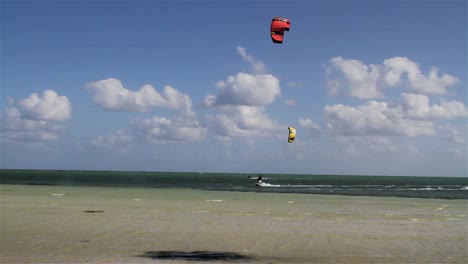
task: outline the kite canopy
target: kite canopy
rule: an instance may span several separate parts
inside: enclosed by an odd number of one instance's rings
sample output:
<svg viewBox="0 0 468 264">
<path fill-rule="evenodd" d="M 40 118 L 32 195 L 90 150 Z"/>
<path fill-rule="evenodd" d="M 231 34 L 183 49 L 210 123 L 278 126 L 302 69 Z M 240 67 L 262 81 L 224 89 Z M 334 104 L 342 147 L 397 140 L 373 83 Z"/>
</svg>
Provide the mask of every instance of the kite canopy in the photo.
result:
<svg viewBox="0 0 468 264">
<path fill-rule="evenodd" d="M 288 141 L 289 143 L 293 143 L 294 140 L 296 136 L 296 129 L 292 127 L 288 127 L 289 131 Z"/>
<path fill-rule="evenodd" d="M 272 19 L 271 27 L 270 31 L 272 40 L 275 43 L 281 44 L 283 41 L 284 35 L 284 31 L 289 31 L 290 27 L 290 20 L 282 17 L 277 16 Z"/>
</svg>

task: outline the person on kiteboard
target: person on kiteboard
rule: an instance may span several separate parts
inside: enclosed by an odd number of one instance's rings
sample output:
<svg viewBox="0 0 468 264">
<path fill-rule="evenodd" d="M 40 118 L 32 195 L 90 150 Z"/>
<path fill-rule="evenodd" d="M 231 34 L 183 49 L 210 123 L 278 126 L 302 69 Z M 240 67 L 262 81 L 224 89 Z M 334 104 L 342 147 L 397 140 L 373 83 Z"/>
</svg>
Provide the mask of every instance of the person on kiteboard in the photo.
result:
<svg viewBox="0 0 468 264">
<path fill-rule="evenodd" d="M 262 175 L 259 175 L 257 179 L 257 184 L 262 184 L 263 183 L 262 179 Z M 248 176 L 249 179 L 255 179 L 249 175 Z"/>
</svg>

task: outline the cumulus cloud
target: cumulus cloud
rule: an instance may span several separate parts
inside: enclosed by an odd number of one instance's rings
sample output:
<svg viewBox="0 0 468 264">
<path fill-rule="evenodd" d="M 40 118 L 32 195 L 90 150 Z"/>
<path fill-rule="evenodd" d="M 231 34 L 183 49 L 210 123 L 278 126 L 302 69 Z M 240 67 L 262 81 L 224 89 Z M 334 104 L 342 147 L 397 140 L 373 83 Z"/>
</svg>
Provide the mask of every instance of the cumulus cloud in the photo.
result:
<svg viewBox="0 0 468 264">
<path fill-rule="evenodd" d="M 8 104 L 4 111 L 2 118 L 2 138 L 8 140 L 28 140 L 49 141 L 57 139 L 60 134 L 64 131 L 64 128 L 55 122 L 64 121 L 71 117 L 71 105 L 66 96 L 62 96 L 51 90 L 45 90 L 40 97 L 37 93 L 31 94 L 28 98 L 21 100 L 16 104 L 14 99 L 8 97 Z"/>
<path fill-rule="evenodd" d="M 17 108 L 7 108 L 5 112 L 5 116 L 2 120 L 2 135 L 5 139 L 16 140 L 30 140 L 49 141 L 57 139 L 58 135 L 63 131 L 63 126 L 53 125 L 46 121 L 40 120 L 22 119 L 20 112 Z"/>
<path fill-rule="evenodd" d="M 160 94 L 155 88 L 150 85 L 145 85 L 137 91 L 133 91 L 125 88 L 120 80 L 111 78 L 90 83 L 86 86 L 87 90 L 92 96 L 94 103 L 100 107 L 108 110 L 123 111 L 138 111 L 142 112 L 147 111 L 153 107 L 162 107 L 175 110 L 187 115 L 193 115 L 192 109 L 192 102 L 190 98 L 187 94 L 184 94 L 170 86 L 165 86 Z"/>
<path fill-rule="evenodd" d="M 421 71 L 418 64 L 404 57 L 396 57 L 384 60 L 383 64 L 375 65 L 373 64 L 367 65 L 358 60 L 349 59 L 345 59 L 341 57 L 335 57 L 330 60 L 329 66 L 326 72 L 328 76 L 327 87 L 329 95 L 335 96 L 345 89 L 349 96 L 364 99 L 380 98 L 384 97 L 383 89 L 388 87 L 403 86 L 415 91 L 422 93 L 443 95 L 448 93 L 448 88 L 454 85 L 458 82 L 457 78 L 445 73 L 439 76 L 437 67 L 432 67 L 429 73 L 425 76 Z"/>
<path fill-rule="evenodd" d="M 405 80 L 403 80 L 403 76 L 406 75 L 408 87 L 422 93 L 435 94 L 443 95 L 447 93 L 447 88 L 457 83 L 458 79 L 455 77 L 444 73 L 439 77 L 437 67 L 432 67 L 426 77 L 421 71 L 416 63 L 404 57 L 396 57 L 384 60 L 384 76 L 387 86 L 394 86 Z"/>
<path fill-rule="evenodd" d="M 208 95 L 205 99 L 203 105 L 207 107 L 210 107 L 226 105 L 261 106 L 272 104 L 276 97 L 280 95 L 280 87 L 279 80 L 272 75 L 268 74 L 260 75 L 255 75 L 241 72 L 234 76 L 229 76 L 226 81 L 220 81 L 217 85 L 219 91 L 217 95 Z"/>
<path fill-rule="evenodd" d="M 180 117 L 173 119 L 169 119 L 162 117 L 155 117 L 147 119 L 139 120 L 134 120 L 131 122 L 131 126 L 136 136 L 145 142 L 154 143 L 165 143 L 188 142 L 196 141 L 201 139 L 206 135 L 207 129 L 198 120 L 191 118 Z"/>
<path fill-rule="evenodd" d="M 430 105 L 428 96 L 423 95 L 403 93 L 402 96 L 403 103 L 403 107 L 406 113 L 409 117 L 423 119 L 451 119 L 461 117 L 466 117 L 468 112 L 467 109 L 463 103 L 458 101 L 449 101 L 443 100 L 440 105 Z"/>
<path fill-rule="evenodd" d="M 219 114 L 210 120 L 210 125 L 212 128 L 213 133 L 217 136 L 222 137 L 228 138 L 234 136 L 250 136 L 255 135 L 256 131 L 252 131 L 244 129 L 241 129 L 237 123 L 236 124 L 236 120 L 226 115 Z"/>
<path fill-rule="evenodd" d="M 254 74 L 240 72 L 235 75 L 228 76 L 226 80 L 219 81 L 216 85 L 218 89 L 217 93 L 206 96 L 202 104 L 204 107 L 214 109 L 217 113 L 206 117 L 211 131 L 216 137 L 224 142 L 229 141 L 229 137 L 243 137 L 256 136 L 270 134 L 277 128 L 277 124 L 267 114 L 265 110 L 267 105 L 272 104 L 277 97 L 281 94 L 279 79 L 270 74 L 265 74 L 265 68 L 264 64 L 250 56 L 243 47 L 237 47 L 237 52 L 241 57 L 252 65 Z M 291 101 L 288 103 L 295 103 Z"/>
<path fill-rule="evenodd" d="M 261 107 L 237 106 L 229 106 L 227 107 L 223 107 L 221 113 L 209 119 L 214 134 L 225 137 L 236 136 L 251 136 L 264 135 L 270 133 L 278 128 L 277 124 L 269 118 L 269 116 L 265 113 L 265 109 Z"/>
<path fill-rule="evenodd" d="M 36 93 L 31 94 L 28 98 L 19 101 L 18 104 L 20 113 L 23 118 L 28 119 L 36 120 L 53 121 L 61 121 L 68 120 L 71 116 L 72 107 L 67 97 L 62 95 L 58 95 L 55 91 L 51 90 L 44 90 L 41 96 Z"/>
<path fill-rule="evenodd" d="M 434 135 L 436 131 L 432 122 L 423 120 L 407 119 L 401 106 L 393 107 L 384 102 L 378 102 L 372 100 L 363 105 L 356 107 L 346 106 L 341 104 L 329 106 L 325 105 L 324 112 L 327 126 L 334 134 L 343 135 L 357 135 L 361 134 L 390 135 L 417 136 L 422 135 Z"/>
<path fill-rule="evenodd" d="M 340 57 L 335 57 L 330 60 L 331 65 L 339 72 L 342 74 L 346 83 L 349 87 L 349 96 L 366 99 L 373 98 L 380 98 L 384 96 L 378 84 L 380 72 L 379 66 L 375 65 L 367 65 L 357 60 L 344 59 Z M 340 82 L 336 81 L 329 81 L 329 93 L 333 95 L 337 94 L 341 87 Z"/>
<path fill-rule="evenodd" d="M 263 107 L 235 106 L 226 106 L 221 109 L 219 114 L 207 118 L 209 123 L 210 131 L 220 142 L 229 142 L 232 137 L 244 137 L 248 138 L 262 136 L 272 136 L 285 128 L 279 126 L 275 121 L 270 118 Z"/>
<path fill-rule="evenodd" d="M 266 68 L 263 62 L 262 62 L 258 60 L 254 59 L 252 55 L 248 54 L 245 48 L 239 46 L 237 49 L 238 54 L 245 60 L 250 63 L 254 72 L 259 74 L 264 73 L 266 72 Z"/>
<path fill-rule="evenodd" d="M 208 108 L 215 107 L 220 107 L 228 105 L 241 106 L 257 106 L 261 107 L 273 103 L 276 97 L 280 96 L 281 92 L 279 79 L 270 74 L 265 74 L 265 68 L 264 64 L 254 59 L 252 55 L 249 55 L 243 47 L 237 47 L 237 51 L 242 58 L 252 64 L 255 74 L 240 72 L 236 75 L 228 76 L 226 80 L 219 81 L 216 86 L 218 89 L 217 95 L 209 94 L 204 100 L 202 104 L 203 106 Z"/>
</svg>

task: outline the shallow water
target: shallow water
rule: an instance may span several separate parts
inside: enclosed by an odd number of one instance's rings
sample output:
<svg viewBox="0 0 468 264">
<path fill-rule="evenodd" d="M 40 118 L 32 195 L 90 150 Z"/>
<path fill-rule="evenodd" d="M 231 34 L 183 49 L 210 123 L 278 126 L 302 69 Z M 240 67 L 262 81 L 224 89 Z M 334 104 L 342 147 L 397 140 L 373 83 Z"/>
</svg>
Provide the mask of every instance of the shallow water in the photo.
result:
<svg viewBox="0 0 468 264">
<path fill-rule="evenodd" d="M 326 195 L 279 193 L 231 192 L 182 189 L 50 186 L 1 185 L 1 263 L 187 263 L 192 260 L 201 263 L 223 263 L 227 262 L 250 263 L 468 263 L 468 204 L 466 200 L 456 200 Z"/>
</svg>

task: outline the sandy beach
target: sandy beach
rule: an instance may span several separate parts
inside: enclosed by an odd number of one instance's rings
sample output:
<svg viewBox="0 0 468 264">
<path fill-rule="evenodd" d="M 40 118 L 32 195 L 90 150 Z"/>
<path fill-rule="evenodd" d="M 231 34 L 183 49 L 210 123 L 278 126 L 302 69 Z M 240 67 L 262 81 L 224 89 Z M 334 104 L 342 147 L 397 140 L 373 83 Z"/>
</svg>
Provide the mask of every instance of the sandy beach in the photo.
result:
<svg viewBox="0 0 468 264">
<path fill-rule="evenodd" d="M 423 199 L 417 198 L 369 197 L 299 194 L 285 194 L 242 192 L 226 192 L 180 189 L 48 186 L 1 185 L 1 230 L 0 245 L 1 263 L 194 263 L 224 263 L 228 262 L 245 263 L 468 263 L 468 204 L 466 200 Z"/>
</svg>

